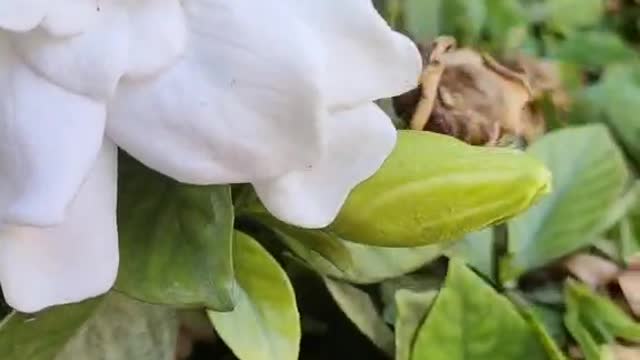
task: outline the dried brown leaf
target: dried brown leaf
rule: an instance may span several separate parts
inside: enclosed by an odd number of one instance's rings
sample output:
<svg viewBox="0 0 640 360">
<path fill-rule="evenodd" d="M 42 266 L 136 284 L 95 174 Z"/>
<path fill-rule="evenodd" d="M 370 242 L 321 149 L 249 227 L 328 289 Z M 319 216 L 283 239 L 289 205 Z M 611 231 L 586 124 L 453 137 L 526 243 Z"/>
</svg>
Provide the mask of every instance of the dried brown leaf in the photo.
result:
<svg viewBox="0 0 640 360">
<path fill-rule="evenodd" d="M 627 271 L 618 276 L 618 282 L 624 296 L 629 307 L 635 316 L 640 316 L 640 271 Z"/>
<path fill-rule="evenodd" d="M 640 359 L 640 347 L 630 347 L 617 344 L 611 347 L 612 352 L 616 360 L 636 360 Z"/>
<path fill-rule="evenodd" d="M 564 263 L 565 266 L 568 271 L 577 278 L 594 289 L 601 288 L 614 280 L 621 270 L 618 265 L 611 261 L 600 257 L 588 254 L 577 254 L 567 259 Z"/>
<path fill-rule="evenodd" d="M 424 67 L 420 88 L 394 99 L 394 105 L 399 116 L 410 121 L 411 128 L 415 130 L 426 130 L 451 135 L 471 144 L 478 145 L 496 145 L 500 138 L 514 136 L 531 141 L 544 132 L 544 117 L 530 103 L 534 91 L 529 84 L 529 76 L 524 70 L 518 71 L 504 65 L 489 56 L 468 48 L 454 49 L 455 43 L 451 38 L 443 37 L 423 48 Z"/>
</svg>

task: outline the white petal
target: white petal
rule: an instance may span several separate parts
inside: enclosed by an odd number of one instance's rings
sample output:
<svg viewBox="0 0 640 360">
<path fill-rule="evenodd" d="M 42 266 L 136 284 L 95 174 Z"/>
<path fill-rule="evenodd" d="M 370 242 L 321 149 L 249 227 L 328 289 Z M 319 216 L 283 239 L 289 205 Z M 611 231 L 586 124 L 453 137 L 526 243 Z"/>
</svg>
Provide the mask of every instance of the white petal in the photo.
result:
<svg viewBox="0 0 640 360">
<path fill-rule="evenodd" d="M 0 209 L 0 219 L 14 223 L 34 225 L 53 225 L 62 221 L 67 207 L 95 160 L 103 138 L 105 117 L 105 106 L 84 97 L 72 94 L 50 83 L 34 74 L 22 64 L 10 60 L 5 62 L 0 61 L 0 177 L 3 186 L 11 186 L 12 194 L 6 209 Z M 0 43 L 0 51 L 7 50 Z"/>
<path fill-rule="evenodd" d="M 127 75 L 136 77 L 152 75 L 174 63 L 183 52 L 186 45 L 186 28 L 183 11 L 178 0 L 150 1 L 106 1 L 98 3 L 94 0 L 57 0 L 57 4 L 48 14 L 41 28 L 27 33 L 14 35 L 13 42 L 19 53 L 29 65 L 55 83 L 77 93 L 100 99 L 110 97 L 121 77 Z M 61 38 L 60 35 L 76 35 Z"/>
<path fill-rule="evenodd" d="M 50 306 L 76 302 L 102 294 L 112 286 L 116 278 L 118 263 L 118 246 L 116 224 L 116 181 L 117 155 L 115 146 L 106 140 L 91 173 L 81 188 L 70 208 L 69 214 L 64 223 L 52 228 L 43 228 L 8 226 L 0 231 L 0 284 L 9 305 L 22 312 L 35 312 Z"/>
<path fill-rule="evenodd" d="M 331 134 L 327 152 L 322 160 L 313 166 L 302 171 L 295 171 L 274 180 L 254 183 L 258 195 L 264 204 L 271 213 L 282 220 L 298 226 L 310 228 L 320 228 L 329 225 L 335 218 L 352 188 L 374 174 L 391 152 L 395 144 L 396 131 L 387 115 L 375 105 L 371 104 L 352 109 L 336 112 L 331 119 L 327 130 Z"/>
<path fill-rule="evenodd" d="M 12 31 L 26 31 L 34 28 L 41 22 L 48 9 L 50 0 L 2 0 L 0 3 L 0 29 L 4 29 Z"/>
<path fill-rule="evenodd" d="M 130 40 L 129 59 L 127 69 L 127 76 L 137 77 L 152 75 L 174 63 L 184 52 L 186 45 L 186 25 L 183 11 L 180 2 L 176 0 L 148 1 L 129 1 L 129 36 Z"/>
<path fill-rule="evenodd" d="M 110 109 L 106 132 L 120 146 L 147 165 L 180 181 L 200 184 L 242 182 L 279 175 L 292 169 L 301 169 L 317 159 L 325 145 L 321 125 L 329 114 L 318 89 L 321 81 L 319 67 L 315 62 L 316 54 L 305 42 L 304 28 L 300 27 L 285 9 L 269 2 L 213 0 L 185 2 L 189 30 L 189 47 L 182 61 L 153 79 L 146 81 L 122 81 Z"/>
<path fill-rule="evenodd" d="M 76 93 L 104 100 L 113 92 L 119 79 L 125 72 L 128 60 L 129 39 L 128 14 L 125 7 L 116 2 L 111 6 L 105 6 L 100 13 L 100 17 L 92 26 L 80 35 L 64 38 L 57 37 L 40 28 L 23 34 L 14 34 L 12 41 L 22 59 L 37 72 L 56 84 Z"/>
<path fill-rule="evenodd" d="M 326 67 L 330 103 L 340 106 L 350 105 L 398 95 L 416 87 L 422 67 L 422 60 L 416 47 L 407 37 L 391 30 L 384 20 L 374 8 L 371 0 L 342 0 L 338 1 L 318 0 L 286 0 L 290 8 L 312 31 L 312 36 L 309 40 L 309 46 L 316 46 L 324 49 L 323 59 Z"/>
<path fill-rule="evenodd" d="M 49 0 L 53 4 L 49 10 L 41 25 L 45 29 L 52 35 L 57 36 L 67 36 L 80 34 L 96 20 L 101 11 L 100 1 L 92 0 Z"/>
</svg>

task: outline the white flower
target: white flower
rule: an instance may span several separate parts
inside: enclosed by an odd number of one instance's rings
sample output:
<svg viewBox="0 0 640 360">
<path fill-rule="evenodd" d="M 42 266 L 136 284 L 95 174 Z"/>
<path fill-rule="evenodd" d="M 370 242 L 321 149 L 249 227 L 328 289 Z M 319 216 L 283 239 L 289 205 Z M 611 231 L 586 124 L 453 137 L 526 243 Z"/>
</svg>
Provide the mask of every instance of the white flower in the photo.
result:
<svg viewBox="0 0 640 360">
<path fill-rule="evenodd" d="M 116 219 L 116 145 L 146 165 L 180 181 L 195 184 L 252 183 L 267 208 L 280 219 L 304 227 L 323 227 L 333 220 L 351 188 L 374 173 L 393 148 L 396 134 L 389 119 L 371 101 L 401 93 L 416 86 L 421 64 L 417 50 L 407 38 L 391 30 L 367 0 L 1 0 L 0 5 L 0 221 L 0 283 L 7 301 L 20 311 L 31 312 L 53 305 L 75 302 L 104 293 L 114 284 L 118 263 Z"/>
</svg>

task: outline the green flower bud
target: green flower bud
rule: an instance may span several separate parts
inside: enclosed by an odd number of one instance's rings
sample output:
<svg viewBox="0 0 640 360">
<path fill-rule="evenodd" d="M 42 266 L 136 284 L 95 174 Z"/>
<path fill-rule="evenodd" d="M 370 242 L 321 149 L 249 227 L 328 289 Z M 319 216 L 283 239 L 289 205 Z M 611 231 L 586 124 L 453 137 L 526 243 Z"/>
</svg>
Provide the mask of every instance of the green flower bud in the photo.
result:
<svg viewBox="0 0 640 360">
<path fill-rule="evenodd" d="M 457 239 L 464 234 L 508 219 L 524 211 L 537 201 L 541 196 L 550 192 L 551 174 L 540 162 L 525 153 L 513 149 L 472 146 L 450 137 L 428 132 L 400 131 L 396 148 L 377 173 L 354 189 L 336 220 L 331 226 L 331 230 L 347 240 L 372 245 L 394 247 L 418 246 Z"/>
</svg>

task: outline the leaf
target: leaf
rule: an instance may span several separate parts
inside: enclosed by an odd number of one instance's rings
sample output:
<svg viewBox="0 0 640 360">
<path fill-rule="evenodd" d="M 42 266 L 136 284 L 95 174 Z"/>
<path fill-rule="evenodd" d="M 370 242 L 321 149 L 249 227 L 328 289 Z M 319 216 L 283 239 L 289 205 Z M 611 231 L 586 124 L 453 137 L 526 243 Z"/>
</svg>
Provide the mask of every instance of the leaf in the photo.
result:
<svg viewBox="0 0 640 360">
<path fill-rule="evenodd" d="M 65 349 L 56 359 L 61 360 L 121 360 L 125 359 L 146 360 L 175 360 L 176 344 L 178 332 L 178 323 L 175 310 L 168 307 L 148 304 L 137 301 L 112 292 L 105 300 L 99 309 L 80 331 L 67 345 Z"/>
<path fill-rule="evenodd" d="M 395 341 L 396 347 L 395 360 L 410 360 L 411 353 L 418 329 L 424 320 L 427 314 L 429 309 L 437 297 L 438 292 L 434 290 L 423 292 L 418 292 L 403 289 L 396 291 L 395 298 L 397 315 L 395 325 Z"/>
<path fill-rule="evenodd" d="M 361 284 L 367 284 L 378 283 L 387 279 L 394 278 L 414 271 L 429 263 L 437 258 L 442 254 L 444 247 L 437 245 L 431 245 L 408 248 L 388 248 L 364 245 L 345 241 L 344 244 L 351 254 L 354 264 L 349 272 L 332 274 L 332 276 L 350 282 Z"/>
<path fill-rule="evenodd" d="M 578 312 L 569 309 L 565 317 L 565 325 L 574 339 L 580 346 L 582 352 L 587 360 L 600 360 L 600 348 L 599 346 L 585 327 L 581 324 Z"/>
<path fill-rule="evenodd" d="M 459 242 L 455 244 L 446 251 L 448 258 L 455 258 L 465 262 L 465 263 L 479 272 L 488 279 L 495 280 L 494 277 L 494 232 L 493 228 L 489 227 L 482 230 L 468 234 Z"/>
<path fill-rule="evenodd" d="M 501 148 L 473 147 L 451 137 L 428 132 L 400 131 L 398 144 L 393 152 L 377 173 L 354 189 L 330 229 L 342 238 L 368 245 L 391 247 L 406 247 L 426 245 L 458 239 L 465 234 L 505 220 L 525 210 L 549 191 L 550 173 L 535 159 L 516 150 Z"/>
<path fill-rule="evenodd" d="M 420 328 L 413 350 L 412 360 L 435 359 L 467 360 L 498 359 L 548 359 L 544 348 L 533 331 L 510 302 L 485 283 L 462 263 L 456 260 L 451 260 L 446 281 L 426 319 Z"/>
<path fill-rule="evenodd" d="M 486 22 L 487 31 L 492 40 L 492 44 L 498 47 L 497 51 L 504 53 L 522 46 L 528 34 L 528 21 L 525 10 L 519 0 L 485 0 L 490 21 Z"/>
<path fill-rule="evenodd" d="M 531 304 L 516 294 L 510 294 L 511 301 L 518 309 L 525 320 L 537 336 L 542 345 L 546 350 L 549 360 L 566 360 L 566 358 L 552 335 L 561 336 L 557 334 L 558 330 L 562 326 L 562 319 L 560 315 L 542 306 L 536 306 Z M 549 331 L 556 330 L 554 334 Z"/>
<path fill-rule="evenodd" d="M 487 19 L 487 7 L 484 0 L 446 0 L 442 2 L 441 12 L 442 24 L 442 32 L 448 34 L 452 34 L 464 44 L 475 42 L 479 37 L 482 29 Z"/>
<path fill-rule="evenodd" d="M 555 30 L 565 33 L 573 32 L 581 28 L 597 25 L 601 20 L 604 14 L 604 0 L 546 0 L 546 13 L 549 25 Z"/>
<path fill-rule="evenodd" d="M 599 330 L 599 336 L 614 338 L 621 338 L 633 342 L 640 342 L 640 323 L 636 322 L 626 313 L 609 299 L 605 297 L 595 293 L 588 287 L 575 281 L 569 281 L 566 285 L 566 293 L 568 313 L 577 312 L 582 323 L 586 325 Z"/>
<path fill-rule="evenodd" d="M 627 179 L 626 165 L 621 153 L 605 127 L 598 125 L 593 125 L 557 131 L 546 136 L 531 147 L 529 152 L 545 163 L 554 174 L 552 194 L 526 213 L 511 222 L 509 228 L 509 255 L 501 269 L 503 280 L 508 281 L 529 270 L 546 264 L 594 242 L 602 219 L 620 195 Z"/>
<path fill-rule="evenodd" d="M 309 266 L 322 275 L 328 276 L 359 284 L 367 284 L 376 283 L 414 271 L 441 255 L 443 251 L 443 247 L 439 245 L 430 245 L 412 248 L 387 248 L 364 245 L 343 240 L 331 232 L 324 230 L 301 229 L 281 222 L 268 215 L 254 213 L 254 218 L 271 228 L 278 236 L 294 253 L 305 261 Z"/>
<path fill-rule="evenodd" d="M 619 35 L 613 32 L 601 31 L 583 31 L 568 37 L 565 41 L 560 42 L 555 50 L 551 55 L 562 61 L 577 64 L 591 68 L 596 68 L 605 66 L 613 63 L 634 61 L 638 59 L 638 55 L 631 47 L 627 45 Z"/>
<path fill-rule="evenodd" d="M 276 219 L 270 215 L 265 213 L 254 214 L 254 218 L 268 227 L 297 255 L 303 259 L 315 269 L 322 272 L 331 271 L 338 273 L 349 272 L 354 265 L 353 259 L 345 243 L 329 232 L 321 230 L 299 228 L 285 223 Z"/>
<path fill-rule="evenodd" d="M 624 220 L 627 216 L 635 207 L 640 205 L 640 180 L 635 180 L 633 184 L 613 205 L 608 211 L 606 215 L 602 220 L 599 229 L 604 232 L 612 228 L 617 224 Z"/>
<path fill-rule="evenodd" d="M 102 299 L 95 299 L 81 303 L 55 307 L 34 315 L 27 315 L 14 312 L 6 317 L 0 324 L 0 359 L 15 360 L 52 360 L 60 353 L 67 343 L 79 330 L 95 311 Z"/>
<path fill-rule="evenodd" d="M 621 221 L 620 226 L 619 253 L 620 257 L 623 262 L 628 263 L 632 261 L 636 257 L 640 254 L 640 233 L 638 229 L 634 229 L 633 223 L 631 217 L 626 217 Z"/>
<path fill-rule="evenodd" d="M 587 90 L 580 104 L 588 103 L 604 115 L 606 123 L 610 126 L 636 164 L 640 164 L 640 124 L 637 120 L 637 115 L 640 110 L 640 104 L 637 100 L 640 95 L 640 66 L 626 65 L 612 65 L 607 67 L 599 84 Z"/>
<path fill-rule="evenodd" d="M 439 16 L 443 1 L 441 0 L 403 0 L 404 9 L 405 27 L 407 31 L 417 43 L 423 43 L 435 39 L 440 33 L 440 26 L 441 18 Z"/>
<path fill-rule="evenodd" d="M 324 278 L 325 285 L 340 308 L 365 336 L 366 336 L 378 347 L 386 353 L 390 355 L 394 353 L 394 336 L 390 328 L 387 326 L 369 295 L 365 292 L 348 284 L 326 278 Z"/>
<path fill-rule="evenodd" d="M 232 265 L 231 246 L 234 216 L 229 186 L 196 186 L 181 184 L 151 171 L 130 160 L 121 162 L 119 203 L 118 211 L 121 261 L 116 288 L 132 297 L 149 303 L 166 304 L 177 306 L 202 307 L 227 311 L 233 309 L 235 283 Z"/>
<path fill-rule="evenodd" d="M 223 312 L 209 311 L 208 314 L 218 334 L 231 349 L 237 357 L 243 360 L 298 360 L 301 332 L 298 310 L 293 289 L 285 272 L 264 248 L 252 238 L 236 231 L 233 250 L 234 266 L 239 286 L 239 290 L 236 307 L 232 312 Z"/>
</svg>

